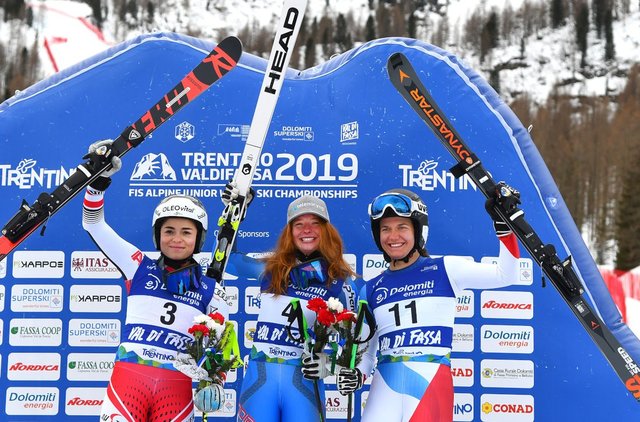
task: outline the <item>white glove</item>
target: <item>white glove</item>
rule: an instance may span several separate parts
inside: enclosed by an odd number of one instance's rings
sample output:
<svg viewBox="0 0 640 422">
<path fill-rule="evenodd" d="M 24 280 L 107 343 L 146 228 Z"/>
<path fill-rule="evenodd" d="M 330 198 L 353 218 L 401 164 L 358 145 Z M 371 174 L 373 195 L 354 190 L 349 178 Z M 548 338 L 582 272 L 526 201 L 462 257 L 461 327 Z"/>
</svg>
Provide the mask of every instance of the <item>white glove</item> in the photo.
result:
<svg viewBox="0 0 640 422">
<path fill-rule="evenodd" d="M 237 184 L 234 180 L 230 180 L 225 186 L 225 188 L 221 196 L 221 199 L 226 208 L 233 200 L 235 200 L 239 195 L 239 190 Z M 254 191 L 251 187 L 247 194 L 245 199 L 246 203 L 245 209 L 248 208 L 254 197 Z"/>
<path fill-rule="evenodd" d="M 364 378 L 360 370 L 356 368 L 352 369 L 343 367 L 340 370 L 337 377 L 337 388 L 341 394 L 345 396 L 349 394 L 353 393 L 362 387 L 364 380 Z"/>
<path fill-rule="evenodd" d="M 207 370 L 203 368 L 198 366 L 195 360 L 191 355 L 182 353 L 178 353 L 175 360 L 173 361 L 173 365 L 175 368 L 195 381 L 206 380 L 210 380 Z"/>
<path fill-rule="evenodd" d="M 225 395 L 223 387 L 217 383 L 213 383 L 197 391 L 194 397 L 194 404 L 197 409 L 204 413 L 215 412 L 221 408 L 225 401 Z"/>
<path fill-rule="evenodd" d="M 322 352 L 316 354 L 303 356 L 301 369 L 304 378 L 311 380 L 319 380 L 331 375 L 327 354 Z"/>
<path fill-rule="evenodd" d="M 120 158 L 112 153 L 111 146 L 113 144 L 113 140 L 107 139 L 98 141 L 91 144 L 88 149 L 88 155 L 95 153 L 99 155 L 105 156 L 107 158 L 111 155 L 111 162 L 112 168 L 109 170 L 104 172 L 99 176 L 107 178 L 110 177 L 122 168 L 122 162 Z"/>
</svg>

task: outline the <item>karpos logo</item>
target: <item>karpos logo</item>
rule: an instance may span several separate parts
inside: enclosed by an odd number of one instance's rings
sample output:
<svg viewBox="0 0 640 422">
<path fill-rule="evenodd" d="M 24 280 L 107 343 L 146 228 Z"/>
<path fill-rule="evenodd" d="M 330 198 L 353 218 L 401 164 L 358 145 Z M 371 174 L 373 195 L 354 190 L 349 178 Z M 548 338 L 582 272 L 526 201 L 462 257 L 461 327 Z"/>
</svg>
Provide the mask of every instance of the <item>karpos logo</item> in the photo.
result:
<svg viewBox="0 0 640 422">
<path fill-rule="evenodd" d="M 64 263 L 65 255 L 63 251 L 16 251 L 13 256 L 13 278 L 62 278 L 64 275 Z"/>
<path fill-rule="evenodd" d="M 70 310 L 73 312 L 102 312 L 107 313 L 120 312 L 122 303 L 122 287 L 118 285 L 73 285 L 70 290 Z"/>
</svg>

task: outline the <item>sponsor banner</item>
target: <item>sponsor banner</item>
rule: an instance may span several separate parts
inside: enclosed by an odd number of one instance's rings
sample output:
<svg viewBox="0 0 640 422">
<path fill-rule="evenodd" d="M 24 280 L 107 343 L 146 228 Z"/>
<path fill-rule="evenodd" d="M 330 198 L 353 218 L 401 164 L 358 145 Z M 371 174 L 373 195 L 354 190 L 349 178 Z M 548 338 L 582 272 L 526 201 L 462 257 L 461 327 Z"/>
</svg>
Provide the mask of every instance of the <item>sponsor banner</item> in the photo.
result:
<svg viewBox="0 0 640 422">
<path fill-rule="evenodd" d="M 329 419 L 335 419 L 346 420 L 347 416 L 348 404 L 348 397 L 340 394 L 339 391 L 333 390 L 328 390 L 325 392 L 326 418 Z M 351 410 L 354 406 L 353 400 Z M 353 416 L 353 411 L 352 409 L 351 414 Z"/>
<path fill-rule="evenodd" d="M 460 422 L 472 422 L 474 414 L 474 395 L 467 393 L 454 393 L 454 416 L 453 421 Z"/>
<path fill-rule="evenodd" d="M 6 275 L 6 260 L 2 260 L 1 262 L 0 260 L 0 278 L 4 278 Z"/>
<path fill-rule="evenodd" d="M 5 411 L 6 415 L 31 415 L 40 417 L 50 415 L 57 415 L 59 411 L 59 392 L 58 388 L 50 387 L 38 387 L 28 386 L 26 387 L 11 387 L 7 388 L 5 398 Z"/>
<path fill-rule="evenodd" d="M 11 310 L 14 312 L 61 312 L 63 308 L 64 288 L 62 285 L 47 285 L 43 284 L 29 285 L 16 284 L 12 287 L 11 294 Z"/>
<path fill-rule="evenodd" d="M 69 307 L 71 312 L 85 312 L 108 313 L 115 313 L 120 312 L 122 305 L 122 287 L 118 285 L 72 285 L 70 289 L 70 298 Z"/>
<path fill-rule="evenodd" d="M 519 275 L 518 279 L 513 281 L 513 285 L 533 285 L 533 263 L 532 259 L 528 258 L 519 258 Z M 482 263 L 488 263 L 497 264 L 497 257 L 483 257 L 481 260 Z"/>
<path fill-rule="evenodd" d="M 13 269 L 12 274 L 14 278 L 62 278 L 64 275 L 64 269 L 65 253 L 62 251 L 16 251 L 13 255 Z"/>
<path fill-rule="evenodd" d="M 362 277 L 363 281 L 368 281 L 372 279 L 380 274 L 388 268 L 389 264 L 384 259 L 382 254 L 364 254 L 362 262 Z"/>
<path fill-rule="evenodd" d="M 106 391 L 106 388 L 73 387 L 67 388 L 65 396 L 65 413 L 68 415 L 80 415 L 99 416 Z"/>
<path fill-rule="evenodd" d="M 61 356 L 57 353 L 11 353 L 8 355 L 7 368 L 7 377 L 9 380 L 22 381 L 28 380 L 47 381 L 56 381 L 60 379 L 60 374 Z"/>
<path fill-rule="evenodd" d="M 502 360 L 486 359 L 481 361 L 480 366 L 480 379 L 482 387 L 513 388 L 533 388 L 534 384 L 534 365 L 533 361 L 527 360 Z"/>
<path fill-rule="evenodd" d="M 454 387 L 469 387 L 473 386 L 474 382 L 474 363 L 472 359 L 451 358 L 451 370 L 453 377 L 453 381 Z"/>
<path fill-rule="evenodd" d="M 481 328 L 481 349 L 483 352 L 506 353 L 515 353 L 528 354 L 533 353 L 534 347 L 534 330 L 532 326 L 491 325 L 483 325 Z"/>
<path fill-rule="evenodd" d="M 67 357 L 66 369 L 67 379 L 71 381 L 109 381 L 114 364 L 115 353 L 69 353 Z"/>
<path fill-rule="evenodd" d="M 101 279 L 117 279 L 122 278 L 122 275 L 115 265 L 100 251 L 73 251 L 71 255 L 71 266 L 70 273 L 71 277 L 76 278 Z"/>
<path fill-rule="evenodd" d="M 452 351 L 457 352 L 472 352 L 474 349 L 474 326 L 470 324 L 454 324 L 453 332 L 452 345 Z"/>
<path fill-rule="evenodd" d="M 247 314 L 259 314 L 260 308 L 260 286 L 248 286 L 245 290 L 244 312 Z"/>
<path fill-rule="evenodd" d="M 60 346 L 62 342 L 62 321 L 59 319 L 43 319 L 21 318 L 10 319 L 9 330 L 9 344 L 12 346 Z"/>
<path fill-rule="evenodd" d="M 455 318 L 470 318 L 474 316 L 474 301 L 475 293 L 470 290 L 463 290 L 460 295 L 456 299 L 456 311 Z"/>
<path fill-rule="evenodd" d="M 117 319 L 71 319 L 69 322 L 68 337 L 68 344 L 71 346 L 77 346 L 86 347 L 90 346 L 99 347 L 115 347 L 120 343 L 121 321 Z"/>
<path fill-rule="evenodd" d="M 4 309 L 5 305 L 5 286 L 2 284 L 0 284 L 0 311 L 1 313 Z"/>
<path fill-rule="evenodd" d="M 224 418 L 235 417 L 236 413 L 236 405 L 237 397 L 236 390 L 232 389 L 224 389 L 225 395 L 225 400 L 223 405 L 221 409 L 215 412 L 207 413 L 207 418 Z M 202 417 L 202 413 L 196 407 L 195 412 L 195 417 Z M 195 389 L 194 392 L 195 395 Z"/>
<path fill-rule="evenodd" d="M 3 343 L 4 333 L 4 320 L 0 319 L 0 345 L 4 344 Z M 0 374 L 2 373 L 0 370 Z M 1 361 L 0 363 L 1 365 Z"/>
<path fill-rule="evenodd" d="M 480 399 L 481 410 L 480 415 L 483 422 L 534 422 L 534 397 L 530 395 L 511 395 L 489 394 L 483 394 Z"/>
<path fill-rule="evenodd" d="M 516 319 L 533 319 L 533 294 L 530 292 L 487 290 L 481 292 L 481 314 L 483 318 Z"/>
<path fill-rule="evenodd" d="M 244 346 L 249 349 L 251 349 L 253 343 L 253 339 L 255 334 L 257 321 L 253 320 L 249 321 L 246 321 L 244 325 L 244 336 L 243 334 L 244 342 Z"/>
</svg>

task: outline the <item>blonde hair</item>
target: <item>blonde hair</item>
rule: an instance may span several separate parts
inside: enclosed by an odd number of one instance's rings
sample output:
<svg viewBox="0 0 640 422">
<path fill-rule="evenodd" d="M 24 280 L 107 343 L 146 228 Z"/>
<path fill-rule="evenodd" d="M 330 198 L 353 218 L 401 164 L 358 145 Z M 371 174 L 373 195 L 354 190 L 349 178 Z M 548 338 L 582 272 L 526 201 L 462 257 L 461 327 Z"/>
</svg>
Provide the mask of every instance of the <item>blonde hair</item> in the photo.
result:
<svg viewBox="0 0 640 422">
<path fill-rule="evenodd" d="M 293 224 L 289 223 L 283 229 L 278 239 L 274 253 L 266 259 L 265 271 L 271 278 L 267 292 L 279 295 L 286 293 L 289 282 L 289 275 L 291 271 L 298 263 L 296 254 L 297 250 L 292 233 Z M 343 258 L 343 242 L 336 228 L 330 223 L 320 219 L 321 234 L 318 251 L 326 261 L 328 266 L 328 275 L 327 288 L 335 280 L 342 280 L 356 275 L 349 265 Z"/>
</svg>

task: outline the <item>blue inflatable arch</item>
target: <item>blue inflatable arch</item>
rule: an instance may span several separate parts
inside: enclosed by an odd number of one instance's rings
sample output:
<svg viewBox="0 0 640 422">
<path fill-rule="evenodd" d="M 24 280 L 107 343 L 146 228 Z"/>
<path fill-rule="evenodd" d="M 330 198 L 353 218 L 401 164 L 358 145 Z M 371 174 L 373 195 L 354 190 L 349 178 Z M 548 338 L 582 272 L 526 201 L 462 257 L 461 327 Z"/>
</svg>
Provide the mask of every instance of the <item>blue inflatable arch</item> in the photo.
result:
<svg viewBox="0 0 640 422">
<path fill-rule="evenodd" d="M 289 70 L 271 125 L 254 185 L 257 195 L 240 230 L 238 249 L 255 254 L 270 250 L 285 222 L 286 207 L 293 198 L 306 193 L 322 197 L 345 241 L 347 256 L 365 282 L 385 267 L 371 237 L 366 204 L 377 194 L 392 187 L 405 187 L 420 194 L 429 207 L 430 235 L 426 246 L 433 255 L 452 254 L 490 261 L 499 248 L 481 195 L 467 178 L 455 180 L 447 170 L 454 164 L 446 151 L 390 84 L 386 72 L 386 59 L 395 52 L 405 53 L 451 122 L 496 178 L 520 189 L 527 218 L 545 243 L 554 243 L 561 258 L 571 254 L 587 289 L 585 295 L 636 361 L 640 361 L 640 343 L 624 324 L 550 174 L 525 128 L 484 79 L 453 55 L 423 42 L 398 37 L 372 41 L 306 71 Z M 523 251 L 521 278 L 501 291 L 474 291 L 459 299 L 453 358 L 457 421 L 637 420 L 640 408 L 553 287 L 542 288 L 542 272 Z M 109 372 L 81 377 L 74 362 L 79 359 L 98 361 L 116 350 L 118 329 L 105 337 L 76 330 L 80 323 L 124 320 L 124 307 L 98 303 L 89 310 L 78 305 L 76 292 L 88 289 L 115 291 L 126 302 L 121 280 L 99 260 L 91 260 L 97 249 L 81 228 L 81 199 L 75 199 L 49 221 L 45 236 L 34 235 L 0 265 L 0 378 L 6 413 L 16 421 L 48 420 L 93 421 L 99 407 L 88 400 L 102 397 Z M 98 139 L 113 138 L 151 106 L 213 48 L 210 42 L 170 33 L 156 33 L 125 42 L 29 88 L 0 105 L 0 221 L 8 221 L 24 198 L 31 203 L 41 191 L 50 191 L 80 163 L 88 145 Z M 266 65 L 265 60 L 245 53 L 238 67 L 183 110 L 128 155 L 106 196 L 106 217 L 115 230 L 144 251 L 153 252 L 150 214 L 161 197 L 176 191 L 200 196 L 208 207 L 211 227 L 204 250 L 213 249 L 216 216 L 223 210 L 218 196 L 239 162 Z M 255 280 L 247 277 L 244 261 L 230 263 L 228 285 L 245 355 L 250 348 L 258 300 Z M 41 262 L 51 256 L 62 257 L 64 271 L 23 273 L 16 262 Z M 23 326 L 60 326 L 59 343 L 35 340 L 20 334 Z M 226 383 L 228 403 L 222 420 L 235 420 L 235 402 L 242 378 L 242 369 Z M 43 387 L 48 405 L 36 419 L 26 406 L 25 393 Z M 18 370 L 14 363 L 18 360 L 54 361 L 59 367 L 46 374 Z M 345 418 L 343 397 L 330 390 L 327 405 L 330 419 Z M 356 395 L 354 420 L 359 420 L 367 389 Z M 520 311 L 491 308 L 490 303 L 520 305 Z M 143 161 L 152 164 L 145 172 L 135 171 Z M 39 290 L 42 304 L 28 294 Z"/>
</svg>

